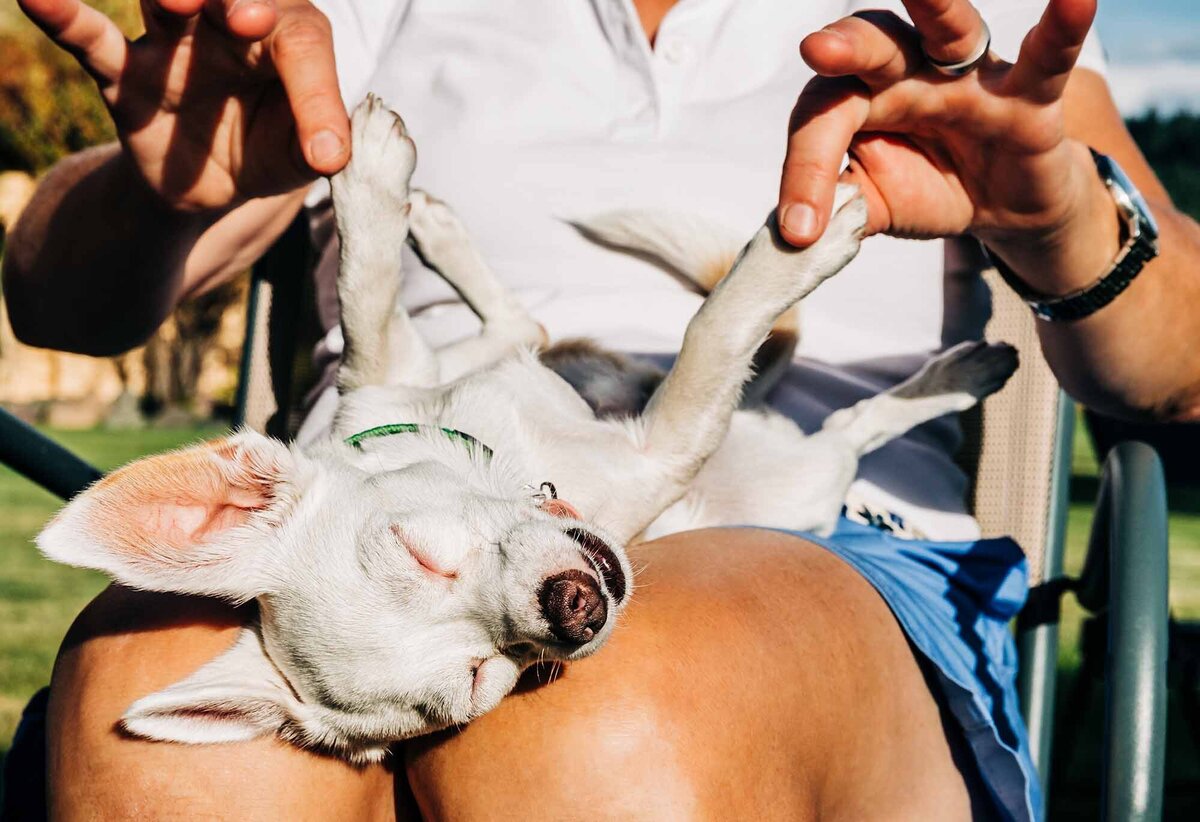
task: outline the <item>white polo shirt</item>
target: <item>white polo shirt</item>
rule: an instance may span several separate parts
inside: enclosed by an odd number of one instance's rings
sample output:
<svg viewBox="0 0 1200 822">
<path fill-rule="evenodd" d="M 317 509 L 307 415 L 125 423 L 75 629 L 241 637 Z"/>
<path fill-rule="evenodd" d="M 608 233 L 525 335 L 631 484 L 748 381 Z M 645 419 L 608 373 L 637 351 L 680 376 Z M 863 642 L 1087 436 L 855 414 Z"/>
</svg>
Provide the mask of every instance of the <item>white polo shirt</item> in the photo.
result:
<svg viewBox="0 0 1200 822">
<path fill-rule="evenodd" d="M 831 0 L 681 0 L 667 13 L 651 49 L 630 0 L 316 0 L 333 24 L 338 71 L 345 100 L 351 107 L 371 90 L 402 114 L 419 148 L 414 183 L 447 201 L 457 211 L 491 265 L 555 339 L 584 335 L 617 350 L 650 353 L 676 352 L 700 298 L 653 265 L 587 243 L 563 219 L 619 207 L 658 207 L 696 212 L 750 237 L 776 202 L 788 117 L 796 96 L 812 74 L 797 53 L 802 37 L 858 8 L 889 6 L 902 12 L 899 4 Z M 859 258 L 805 301 L 797 363 L 773 396 L 773 404 L 810 431 L 831 411 L 866 397 L 914 372 L 931 352 L 982 333 L 989 301 L 976 272 L 946 272 L 943 243 L 876 237 L 865 242 Z M 959 439 L 956 422 L 943 419 L 888 445 L 864 459 L 854 493 L 874 506 L 897 513 L 933 538 L 972 538 L 979 531 L 964 509 L 965 478 L 951 460 Z M 437 345 L 475 332 L 478 323 L 450 289 L 409 255 L 402 298 L 423 333 Z M 1028 0 L 976 2 L 992 27 L 994 48 L 1010 60 L 1044 4 Z M 1099 45 L 1090 40 L 1082 63 L 1102 69 Z"/>
</svg>

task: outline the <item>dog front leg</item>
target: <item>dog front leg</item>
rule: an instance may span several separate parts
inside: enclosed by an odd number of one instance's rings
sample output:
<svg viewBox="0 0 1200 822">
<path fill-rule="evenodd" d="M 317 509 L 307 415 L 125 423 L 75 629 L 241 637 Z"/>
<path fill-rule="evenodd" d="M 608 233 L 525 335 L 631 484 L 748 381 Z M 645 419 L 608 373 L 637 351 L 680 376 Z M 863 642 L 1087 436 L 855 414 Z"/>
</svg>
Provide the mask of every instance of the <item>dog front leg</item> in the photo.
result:
<svg viewBox="0 0 1200 822">
<path fill-rule="evenodd" d="M 438 383 L 437 363 L 431 350 L 397 302 L 401 284 L 401 253 L 409 231 L 410 196 L 409 182 L 415 163 L 415 149 L 401 119 L 372 94 L 352 114 L 352 157 L 346 167 L 331 179 L 336 223 L 340 241 L 340 264 L 337 284 L 342 328 L 345 343 L 337 381 L 341 394 L 364 386 L 397 384 L 429 387 Z"/>
<path fill-rule="evenodd" d="M 718 284 L 688 326 L 681 351 L 670 372 L 657 389 L 642 416 L 643 454 L 656 481 L 648 494 L 644 485 L 638 498 L 628 501 L 619 531 L 636 535 L 683 493 L 704 462 L 722 442 L 750 371 L 753 358 L 776 318 L 841 269 L 857 254 L 866 220 L 866 205 L 853 186 L 839 186 L 833 217 L 821 240 L 803 251 L 790 246 L 780 236 L 775 215 L 771 215 L 738 259 L 730 273 Z"/>
</svg>

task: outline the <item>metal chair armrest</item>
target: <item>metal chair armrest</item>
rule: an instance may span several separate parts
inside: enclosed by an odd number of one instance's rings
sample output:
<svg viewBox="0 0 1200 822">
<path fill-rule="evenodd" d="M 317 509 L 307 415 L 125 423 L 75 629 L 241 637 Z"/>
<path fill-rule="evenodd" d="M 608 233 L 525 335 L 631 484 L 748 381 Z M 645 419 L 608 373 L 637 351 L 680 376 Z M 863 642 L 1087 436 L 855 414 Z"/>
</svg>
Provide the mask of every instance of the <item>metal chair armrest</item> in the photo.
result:
<svg viewBox="0 0 1200 822">
<path fill-rule="evenodd" d="M 51 439 L 3 409 L 0 409 L 0 464 L 8 466 L 63 499 L 69 499 L 102 476 L 99 471 Z"/>
<path fill-rule="evenodd" d="M 1161 817 L 1163 787 L 1167 697 L 1166 682 L 1168 607 L 1168 542 L 1166 490 L 1161 461 L 1154 450 L 1143 443 L 1125 442 L 1113 447 L 1105 463 L 1087 559 L 1077 587 L 1078 600 L 1091 611 L 1108 611 L 1107 653 L 1105 663 L 1105 721 L 1103 791 L 1103 818 L 1111 820 L 1155 820 Z"/>
</svg>

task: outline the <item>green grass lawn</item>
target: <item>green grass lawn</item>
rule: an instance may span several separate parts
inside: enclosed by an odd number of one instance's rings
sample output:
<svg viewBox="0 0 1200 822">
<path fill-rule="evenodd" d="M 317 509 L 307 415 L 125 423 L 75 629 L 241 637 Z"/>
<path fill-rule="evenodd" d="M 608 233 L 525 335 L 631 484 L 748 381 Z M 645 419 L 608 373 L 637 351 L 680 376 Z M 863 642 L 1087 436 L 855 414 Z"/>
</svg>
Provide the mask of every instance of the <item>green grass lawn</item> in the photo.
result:
<svg viewBox="0 0 1200 822">
<path fill-rule="evenodd" d="M 22 708 L 30 695 L 48 681 L 55 652 L 70 623 L 83 605 L 105 586 L 105 578 L 97 573 L 69 568 L 42 559 L 31 542 L 34 535 L 60 505 L 57 498 L 0 465 L 0 627 L 0 744 L 0 753 L 7 749 Z M 218 429 L 149 429 L 141 431 L 115 431 L 52 432 L 54 438 L 102 469 L 109 470 L 141 455 L 166 450 L 212 436 Z"/>
<path fill-rule="evenodd" d="M 31 544 L 32 537 L 59 505 L 57 499 L 0 466 L 0 633 L 0 754 L 6 749 L 23 705 L 33 692 L 47 683 L 57 645 L 79 609 L 105 585 L 99 574 L 67 568 L 42 559 Z M 1102 716 L 1100 695 L 1096 692 L 1080 727 L 1062 730 L 1081 734 L 1075 757 L 1054 777 L 1054 819 L 1095 819 L 1098 812 L 1098 754 Z M 1200 619 L 1200 494 L 1175 492 L 1171 496 L 1171 604 L 1176 618 Z M 219 428 L 175 430 L 52 432 L 56 439 L 103 469 L 110 469 L 143 454 L 162 451 L 213 436 Z M 1173 709 L 1168 744 L 1168 818 L 1200 818 L 1200 759 Z M 1081 564 L 1091 519 L 1090 505 L 1082 500 L 1082 490 L 1094 485 L 1098 467 L 1086 438 L 1081 433 L 1077 439 L 1074 472 L 1078 479 L 1068 527 L 1067 571 L 1076 571 Z M 1069 596 L 1064 607 L 1060 660 L 1062 705 L 1078 664 L 1077 638 L 1082 614 Z"/>
</svg>

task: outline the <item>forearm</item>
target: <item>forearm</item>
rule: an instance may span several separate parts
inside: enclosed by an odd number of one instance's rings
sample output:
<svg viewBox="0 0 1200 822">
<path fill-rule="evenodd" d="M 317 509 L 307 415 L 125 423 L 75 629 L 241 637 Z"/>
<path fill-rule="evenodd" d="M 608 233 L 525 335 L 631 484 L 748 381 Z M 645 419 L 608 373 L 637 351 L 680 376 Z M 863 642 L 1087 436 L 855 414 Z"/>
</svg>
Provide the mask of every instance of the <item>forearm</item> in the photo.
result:
<svg viewBox="0 0 1200 822">
<path fill-rule="evenodd" d="M 1065 100 L 1067 133 L 1078 141 L 1071 165 L 1063 170 L 1063 184 L 1078 189 L 1077 209 L 1065 216 L 1060 231 L 1046 236 L 982 237 L 1033 290 L 1050 296 L 1063 295 L 1091 284 L 1110 268 L 1123 240 L 1116 206 L 1100 180 L 1085 149 L 1085 144 L 1114 157 L 1139 187 L 1155 215 L 1161 233 L 1159 257 L 1149 263 L 1124 293 L 1090 317 L 1074 322 L 1037 322 L 1044 353 L 1060 382 L 1077 399 L 1091 407 L 1117 416 L 1168 419 L 1200 419 L 1200 361 L 1185 354 L 1200 336 L 1200 226 L 1174 209 L 1169 197 L 1129 137 L 1101 76 L 1078 70 L 1068 86 Z"/>
<path fill-rule="evenodd" d="M 1200 256 L 1200 227 L 1168 205 L 1152 204 L 1161 231 L 1160 256 L 1147 265 L 1129 288 L 1108 306 L 1082 321 L 1061 323 L 1037 321 L 1043 351 L 1060 382 L 1071 395 L 1089 407 L 1114 416 L 1168 420 L 1200 420 L 1200 359 L 1190 355 L 1200 337 L 1200 278 L 1196 277 Z"/>
<path fill-rule="evenodd" d="M 148 337 L 178 301 L 187 253 L 216 215 L 187 214 L 172 211 L 142 184 L 115 144 L 92 149 L 65 159 L 47 174 L 8 238 L 3 271 L 4 292 L 15 335 L 28 344 L 92 354 L 113 354 L 135 346 Z"/>
<path fill-rule="evenodd" d="M 1200 278 L 1194 275 L 1200 259 L 1200 228 L 1165 203 L 1151 203 L 1160 228 L 1160 253 L 1115 301 L 1083 320 L 1055 323 L 1036 320 L 1042 349 L 1059 382 L 1077 400 L 1103 413 L 1130 418 L 1171 419 L 1200 419 L 1200 360 L 1186 354 L 1200 336 Z M 1038 293 L 1058 296 L 1089 285 L 1108 269 L 1117 253 L 1117 220 L 1096 219 L 1073 239 L 1078 248 L 1045 253 L 1040 266 L 1014 264 L 1014 271 Z M 1028 258 L 1027 254 L 1013 254 L 1012 259 Z M 1105 205 L 1115 210 L 1110 198 Z"/>
<path fill-rule="evenodd" d="M 15 334 L 29 344 L 96 355 L 116 354 L 144 342 L 181 300 L 212 287 L 249 266 L 279 234 L 298 209 L 303 192 L 253 200 L 225 212 L 187 213 L 171 209 L 142 183 L 115 145 L 89 150 L 63 160 L 45 178 L 8 239 L 3 272 L 4 292 Z"/>
</svg>

